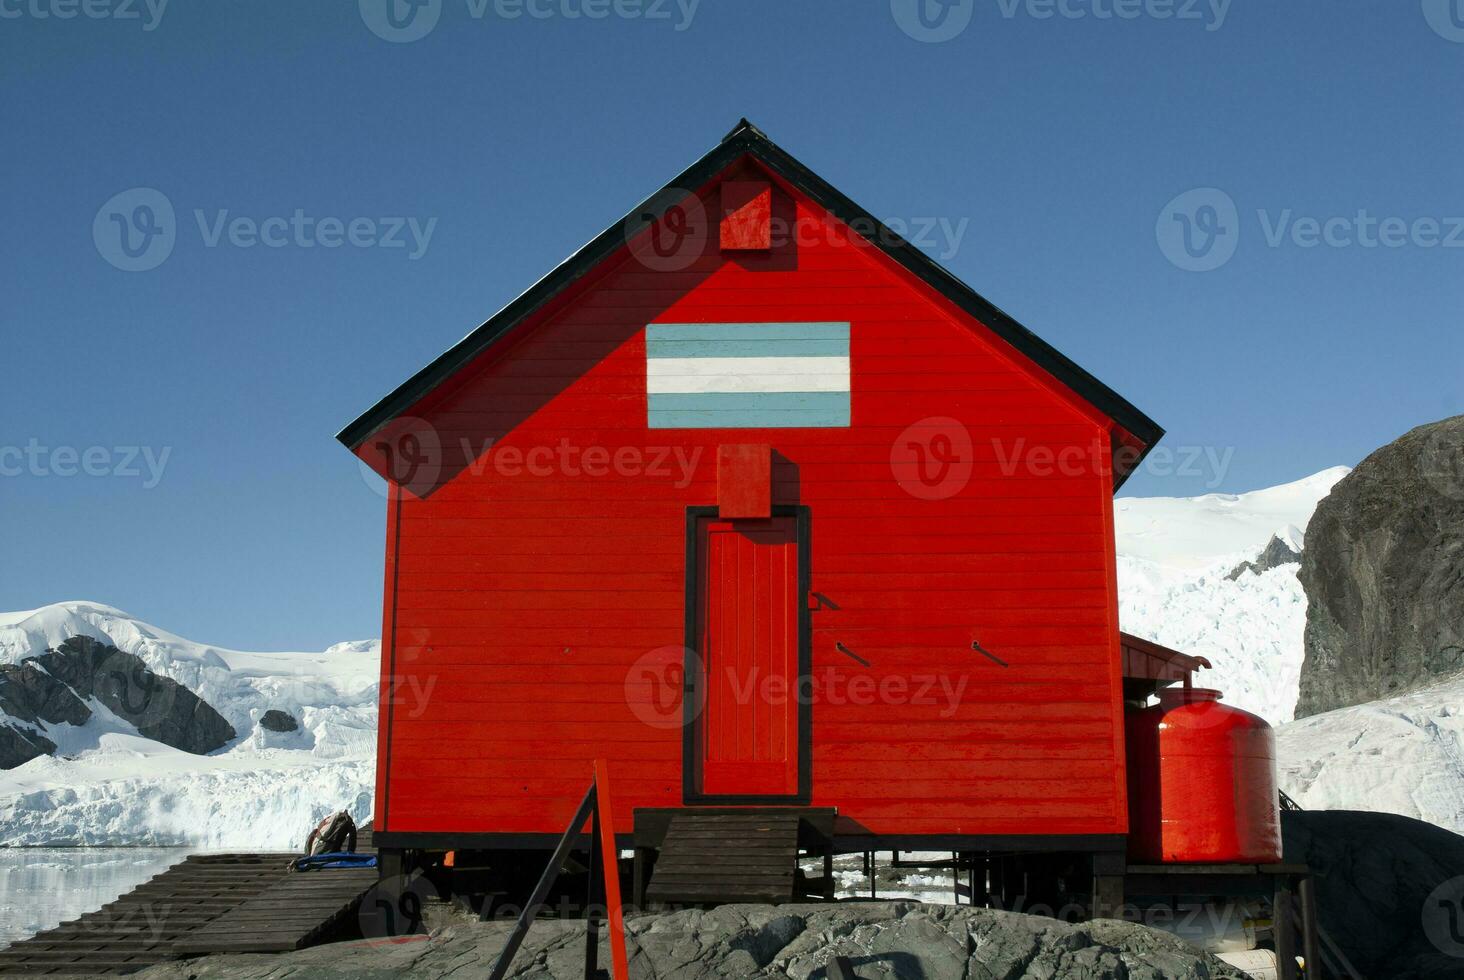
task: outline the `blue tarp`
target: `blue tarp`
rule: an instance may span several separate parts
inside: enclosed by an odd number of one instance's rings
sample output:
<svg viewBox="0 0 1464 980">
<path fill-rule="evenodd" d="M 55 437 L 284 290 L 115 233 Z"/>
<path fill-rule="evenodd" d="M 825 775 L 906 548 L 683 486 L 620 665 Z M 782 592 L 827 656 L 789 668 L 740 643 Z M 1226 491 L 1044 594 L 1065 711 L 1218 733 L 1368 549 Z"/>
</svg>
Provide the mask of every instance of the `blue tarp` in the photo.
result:
<svg viewBox="0 0 1464 980">
<path fill-rule="evenodd" d="M 294 870 L 299 871 L 321 870 L 337 868 L 373 868 L 377 866 L 376 854 L 337 852 L 302 857 L 294 860 Z"/>
</svg>

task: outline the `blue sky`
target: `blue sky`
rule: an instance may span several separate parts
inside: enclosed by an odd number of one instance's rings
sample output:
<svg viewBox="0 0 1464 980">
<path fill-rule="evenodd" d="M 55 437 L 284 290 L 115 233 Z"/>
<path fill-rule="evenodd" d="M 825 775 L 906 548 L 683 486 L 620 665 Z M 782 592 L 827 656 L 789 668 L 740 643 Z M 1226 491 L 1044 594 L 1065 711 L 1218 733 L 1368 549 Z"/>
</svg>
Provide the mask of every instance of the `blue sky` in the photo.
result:
<svg viewBox="0 0 1464 980">
<path fill-rule="evenodd" d="M 384 505 L 333 433 L 711 146 L 743 114 L 878 217 L 946 225 L 922 242 L 954 272 L 1159 420 L 1176 455 L 1132 480 L 1128 494 L 1251 490 L 1360 458 L 1414 425 L 1463 411 L 1459 322 L 1464 299 L 1464 136 L 1457 97 L 1464 70 L 1464 2 L 1335 0 L 972 0 L 916 18 L 912 0 L 440 0 L 386 21 L 384 2 L 0 0 L 0 49 L 4 375 L 0 396 L 0 510 L 4 523 L 0 610 L 80 597 L 103 601 L 198 640 L 247 649 L 308 649 L 379 632 Z M 163 223 L 133 188 L 155 189 L 174 211 L 171 252 L 146 272 L 106 239 L 108 212 Z M 277 248 L 215 230 L 240 216 L 267 227 Z M 1228 463 L 1181 466 L 1192 446 Z"/>
</svg>

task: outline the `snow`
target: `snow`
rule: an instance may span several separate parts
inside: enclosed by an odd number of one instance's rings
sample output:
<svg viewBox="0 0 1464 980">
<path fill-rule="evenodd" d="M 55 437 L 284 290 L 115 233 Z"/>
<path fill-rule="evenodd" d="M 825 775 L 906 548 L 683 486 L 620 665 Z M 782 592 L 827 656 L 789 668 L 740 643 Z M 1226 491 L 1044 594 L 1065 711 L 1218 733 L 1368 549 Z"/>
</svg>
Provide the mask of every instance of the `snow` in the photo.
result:
<svg viewBox="0 0 1464 980">
<path fill-rule="evenodd" d="M 186 753 L 140 736 L 134 727 L 92 699 L 93 717 L 83 726 L 49 725 L 43 731 L 58 746 L 58 758 L 42 757 L 0 774 L 0 845 L 186 845 L 202 849 L 296 849 L 312 825 L 328 812 L 347 808 L 359 821 L 368 818 L 373 784 L 379 660 L 378 640 L 340 643 L 322 652 L 270 653 L 242 652 L 196 643 L 136 619 L 116 607 L 75 600 L 17 613 L 0 613 L 0 662 L 17 663 L 77 635 L 91 636 L 141 658 L 152 669 L 193 690 L 227 719 L 239 737 L 208 757 Z M 301 724 L 298 732 L 276 733 L 259 728 L 257 720 L 269 709 L 285 710 Z"/>
<path fill-rule="evenodd" d="M 1243 494 L 1212 494 L 1191 498 L 1120 498 L 1115 505 L 1121 628 L 1182 652 L 1207 658 L 1216 668 L 1197 677 L 1197 683 L 1222 690 L 1227 701 L 1277 724 L 1293 718 L 1303 653 L 1306 600 L 1293 565 L 1284 565 L 1261 574 L 1245 573 L 1233 582 L 1226 577 L 1240 562 L 1254 559 L 1275 534 L 1298 552 L 1304 543 L 1304 531 L 1317 504 L 1349 470 L 1337 466 L 1290 484 Z"/>
<path fill-rule="evenodd" d="M 1295 721 L 1278 729 L 1279 785 L 1305 809 L 1353 809 L 1395 813 L 1420 819 L 1464 834 L 1464 677 L 1457 677 L 1406 695 L 1337 710 Z"/>
<path fill-rule="evenodd" d="M 1346 467 L 1333 467 L 1296 482 L 1243 494 L 1210 494 L 1189 498 L 1120 498 L 1114 502 L 1119 554 L 1177 570 L 1199 572 L 1221 559 L 1234 559 L 1233 564 L 1256 556 L 1276 533 L 1303 532 L 1317 503 L 1350 470 Z"/>
</svg>

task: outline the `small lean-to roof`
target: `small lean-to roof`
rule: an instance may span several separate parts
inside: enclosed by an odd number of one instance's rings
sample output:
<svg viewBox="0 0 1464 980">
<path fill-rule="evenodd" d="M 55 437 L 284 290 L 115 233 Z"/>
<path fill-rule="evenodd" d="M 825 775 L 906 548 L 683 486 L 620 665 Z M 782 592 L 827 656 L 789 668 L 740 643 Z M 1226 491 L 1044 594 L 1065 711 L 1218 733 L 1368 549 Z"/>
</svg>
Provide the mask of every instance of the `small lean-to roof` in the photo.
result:
<svg viewBox="0 0 1464 980">
<path fill-rule="evenodd" d="M 1200 669 L 1209 669 L 1213 666 L 1206 658 L 1188 655 L 1126 632 L 1120 632 L 1120 643 L 1123 656 L 1124 678 L 1154 680 L 1166 683 L 1180 680 Z"/>
<path fill-rule="evenodd" d="M 1163 434 L 1163 430 L 1138 408 L 988 301 L 786 152 L 744 118 L 719 144 L 657 192 L 570 257 L 450 349 L 440 355 L 339 432 L 336 438 L 354 452 L 368 437 L 399 416 L 576 281 L 627 244 L 628 231 L 655 220 L 677 200 L 671 192 L 696 190 L 743 156 L 751 156 L 845 224 L 857 229 L 877 229 L 869 240 L 900 265 L 978 321 L 1129 434 L 1138 448 L 1114 479 L 1116 490 Z"/>
</svg>

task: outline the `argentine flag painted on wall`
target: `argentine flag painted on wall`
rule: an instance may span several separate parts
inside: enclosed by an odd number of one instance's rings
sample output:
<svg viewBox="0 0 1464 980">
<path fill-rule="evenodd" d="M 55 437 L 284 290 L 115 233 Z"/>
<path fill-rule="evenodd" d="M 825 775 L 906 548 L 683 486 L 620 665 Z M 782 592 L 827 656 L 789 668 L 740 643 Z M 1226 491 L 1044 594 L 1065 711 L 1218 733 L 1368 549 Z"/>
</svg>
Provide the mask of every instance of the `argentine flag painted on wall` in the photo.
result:
<svg viewBox="0 0 1464 980">
<path fill-rule="evenodd" d="M 850 325 L 846 323 L 708 323 L 700 324 L 651 324 L 647 326 L 648 428 L 749 428 L 846 427 L 850 425 Z"/>
</svg>

